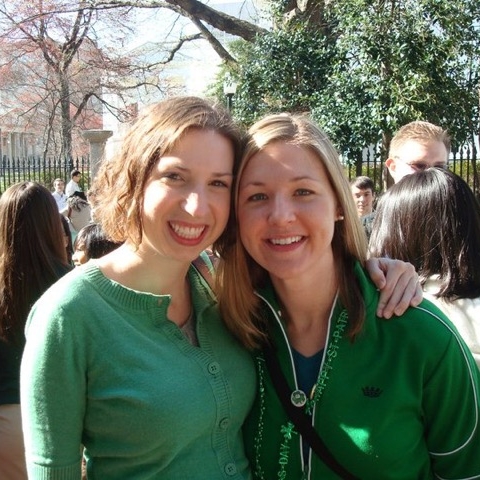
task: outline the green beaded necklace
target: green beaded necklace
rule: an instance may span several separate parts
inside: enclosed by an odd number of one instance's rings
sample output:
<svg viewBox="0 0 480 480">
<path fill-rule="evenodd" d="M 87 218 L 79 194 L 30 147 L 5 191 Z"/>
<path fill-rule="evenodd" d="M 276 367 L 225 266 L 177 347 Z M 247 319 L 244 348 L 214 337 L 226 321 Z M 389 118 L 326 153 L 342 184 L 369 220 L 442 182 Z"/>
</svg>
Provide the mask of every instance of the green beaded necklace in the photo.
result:
<svg viewBox="0 0 480 480">
<path fill-rule="evenodd" d="M 325 354 L 325 359 L 318 376 L 318 378 L 304 407 L 307 414 L 312 415 L 316 404 L 318 403 L 324 391 L 329 379 L 329 374 L 333 368 L 334 361 L 338 354 L 340 346 L 340 341 L 343 337 L 348 324 L 348 315 L 347 310 L 343 309 L 336 320 L 329 344 Z M 257 356 L 257 366 L 259 385 L 259 392 L 260 402 L 258 428 L 254 443 L 255 461 L 255 477 L 262 480 L 266 480 L 264 472 L 261 466 L 261 446 L 263 442 L 264 432 L 264 416 L 266 408 L 265 395 L 265 378 L 267 374 L 264 360 L 262 356 Z M 279 468 L 277 476 L 278 479 L 286 479 L 290 451 L 292 447 L 292 440 L 298 433 L 291 421 L 287 421 L 287 423 L 281 426 L 282 441 L 280 448 L 278 462 Z"/>
</svg>

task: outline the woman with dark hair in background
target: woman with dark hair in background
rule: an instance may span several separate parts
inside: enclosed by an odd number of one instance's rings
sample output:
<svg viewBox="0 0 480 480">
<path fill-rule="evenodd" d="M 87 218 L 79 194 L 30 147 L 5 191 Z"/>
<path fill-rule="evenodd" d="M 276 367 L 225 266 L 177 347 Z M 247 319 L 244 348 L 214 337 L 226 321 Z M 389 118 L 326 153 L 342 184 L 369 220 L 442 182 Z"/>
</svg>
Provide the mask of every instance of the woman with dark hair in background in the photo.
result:
<svg viewBox="0 0 480 480">
<path fill-rule="evenodd" d="M 3 193 L 0 200 L 0 313 L 0 479 L 5 480 L 17 480 L 27 478 L 25 464 L 20 408 L 19 384 L 20 362 L 25 342 L 24 337 L 24 328 L 28 313 L 33 304 L 45 290 L 69 270 L 67 259 L 62 226 L 56 203 L 50 192 L 40 184 L 26 181 L 12 186 Z"/>
<path fill-rule="evenodd" d="M 92 220 L 91 211 L 91 207 L 84 193 L 82 192 L 74 192 L 74 194 L 67 199 L 68 209 L 66 216 L 67 216 L 70 223 L 70 227 L 73 241 L 74 241 L 79 231 Z"/>
<path fill-rule="evenodd" d="M 454 323 L 472 352 L 478 366 L 480 367 L 480 206 L 468 184 L 460 177 L 453 173 L 444 169 L 433 168 L 407 176 L 390 188 L 380 201 L 370 243 L 371 255 L 384 255 L 412 263 L 418 272 L 426 297 L 441 308 Z"/>
<path fill-rule="evenodd" d="M 74 252 L 71 230 L 70 229 L 70 225 L 67 219 L 64 215 L 60 215 L 61 220 L 63 229 L 63 236 L 65 248 L 66 248 L 67 260 L 69 264 L 72 264 L 72 256 Z"/>
<path fill-rule="evenodd" d="M 84 227 L 79 231 L 74 243 L 74 251 L 72 259 L 76 267 L 77 266 L 81 265 L 92 259 L 100 258 L 109 253 L 120 246 L 123 242 L 114 242 L 109 239 L 104 232 L 100 224 L 96 223 L 90 223 Z"/>
</svg>

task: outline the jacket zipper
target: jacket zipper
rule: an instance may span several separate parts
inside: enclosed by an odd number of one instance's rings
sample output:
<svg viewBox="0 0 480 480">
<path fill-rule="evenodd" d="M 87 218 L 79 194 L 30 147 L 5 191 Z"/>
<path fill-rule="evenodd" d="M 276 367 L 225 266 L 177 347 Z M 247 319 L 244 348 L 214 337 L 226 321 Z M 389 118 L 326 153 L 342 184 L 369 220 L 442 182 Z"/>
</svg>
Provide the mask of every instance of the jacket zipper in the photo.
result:
<svg viewBox="0 0 480 480">
<path fill-rule="evenodd" d="M 295 388 L 299 389 L 293 356 L 286 332 L 280 319 L 281 314 L 275 310 L 268 300 L 257 292 L 255 293 L 268 307 L 273 314 L 282 334 L 289 353 L 291 369 L 293 373 Z M 323 368 L 325 360 L 325 352 L 327 351 L 330 341 L 330 333 L 332 316 L 338 299 L 338 292 L 332 305 L 328 322 L 328 326 L 324 351 L 317 378 L 317 382 Z M 304 469 L 303 471 L 302 480 L 311 480 L 311 461 L 312 457 L 315 453 L 309 447 L 309 455 L 308 466 L 305 465 L 302 445 L 300 441 L 300 449 L 301 461 Z M 316 405 L 314 403 L 311 416 L 313 426 L 315 426 L 315 421 Z M 311 396 L 312 392 L 310 392 L 309 399 Z"/>
</svg>

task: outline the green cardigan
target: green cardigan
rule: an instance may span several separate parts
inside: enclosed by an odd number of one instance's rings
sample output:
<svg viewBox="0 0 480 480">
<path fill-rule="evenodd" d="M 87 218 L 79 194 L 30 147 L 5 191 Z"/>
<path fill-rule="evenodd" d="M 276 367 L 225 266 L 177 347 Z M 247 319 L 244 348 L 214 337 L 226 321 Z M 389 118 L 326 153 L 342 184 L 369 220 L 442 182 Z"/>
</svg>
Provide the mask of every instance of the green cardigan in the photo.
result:
<svg viewBox="0 0 480 480">
<path fill-rule="evenodd" d="M 250 473 L 242 442 L 241 427 L 254 399 L 256 382 L 254 365 L 250 355 L 234 340 L 220 320 L 211 290 L 192 266 L 189 273 L 200 348 L 189 343 L 179 328 L 165 317 L 170 296 L 158 296 L 130 290 L 105 277 L 94 263 L 89 263 L 76 269 L 48 290 L 32 309 L 26 328 L 27 341 L 21 370 L 21 390 L 27 464 L 30 480 L 80 480 L 81 445 L 84 444 L 89 478 L 105 480 L 133 479 L 249 479 Z"/>
<path fill-rule="evenodd" d="M 410 308 L 403 316 L 388 321 L 375 317 L 379 294 L 358 266 L 355 271 L 366 301 L 366 316 L 364 330 L 353 343 L 346 337 L 348 318 L 339 301 L 334 308 L 329 329 L 329 336 L 315 392 L 317 400 L 312 408 L 314 425 L 331 452 L 341 464 L 360 479 L 423 479 L 440 478 L 451 479 L 480 478 L 479 372 L 470 353 L 453 326 L 438 309 L 425 300 L 418 308 Z M 310 463 L 304 468 L 300 437 L 289 422 L 272 384 L 261 353 L 256 355 L 260 387 L 260 392 L 245 428 L 246 447 L 256 479 L 332 479 L 339 478 L 310 451 Z M 292 390 L 296 384 L 290 349 L 286 341 L 285 327 L 280 319 L 278 302 L 271 287 L 259 293 L 279 352 L 280 364 Z"/>
</svg>

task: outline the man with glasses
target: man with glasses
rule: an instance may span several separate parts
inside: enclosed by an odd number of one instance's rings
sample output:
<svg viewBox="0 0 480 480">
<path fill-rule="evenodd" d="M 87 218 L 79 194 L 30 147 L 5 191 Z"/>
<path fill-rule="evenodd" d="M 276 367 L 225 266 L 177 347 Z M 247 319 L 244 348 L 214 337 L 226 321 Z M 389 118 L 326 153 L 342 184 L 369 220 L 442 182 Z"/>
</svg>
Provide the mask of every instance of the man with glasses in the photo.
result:
<svg viewBox="0 0 480 480">
<path fill-rule="evenodd" d="M 440 127 L 425 121 L 415 121 L 402 126 L 392 140 L 390 145 L 389 156 L 385 163 L 395 183 L 405 176 L 420 171 L 433 167 L 447 168 L 451 144 L 450 138 L 447 132 Z"/>
</svg>

